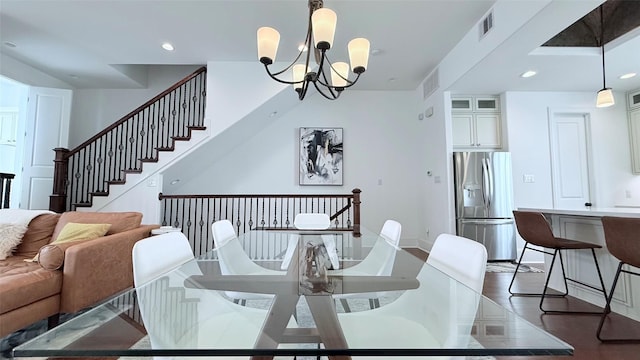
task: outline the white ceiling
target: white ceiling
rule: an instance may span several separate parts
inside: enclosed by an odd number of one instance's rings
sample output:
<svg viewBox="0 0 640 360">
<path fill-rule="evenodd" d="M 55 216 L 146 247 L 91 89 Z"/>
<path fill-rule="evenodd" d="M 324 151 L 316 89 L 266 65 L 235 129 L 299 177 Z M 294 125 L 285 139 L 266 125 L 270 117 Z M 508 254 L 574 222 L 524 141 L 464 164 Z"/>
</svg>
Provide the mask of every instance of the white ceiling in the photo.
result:
<svg viewBox="0 0 640 360">
<path fill-rule="evenodd" d="M 147 65 L 168 64 L 204 64 L 208 61 L 249 61 L 261 66 L 257 59 L 255 34 L 259 26 L 273 26 L 281 32 L 281 40 L 277 61 L 292 60 L 306 31 L 307 0 L 131 0 L 127 1 L 103 0 L 70 1 L 66 0 L 0 0 L 0 52 L 43 71 L 77 88 L 134 88 L 144 86 L 144 78 L 134 76 Z M 338 23 L 331 60 L 346 59 L 346 44 L 353 37 L 367 37 L 371 42 L 371 49 L 379 49 L 379 54 L 371 57 L 368 69 L 356 86 L 360 90 L 414 90 L 425 77 L 493 5 L 494 0 L 325 0 L 325 6 L 338 12 Z M 594 51 L 591 55 L 571 56 L 527 55 L 540 44 L 517 42 L 507 42 L 454 85 L 456 90 L 489 93 L 495 93 L 507 90 L 550 90 L 595 91 L 601 87 L 600 57 Z M 634 81 L 618 82 L 613 75 L 633 70 L 640 73 L 640 36 L 636 36 L 634 45 L 618 46 L 607 53 L 608 84 L 618 91 L 640 87 L 640 75 Z M 524 63 L 540 74 L 526 82 L 517 77 Z M 159 46 L 166 41 L 171 42 L 177 50 L 166 52 Z M 7 47 L 6 42 L 14 43 L 16 47 Z"/>
</svg>

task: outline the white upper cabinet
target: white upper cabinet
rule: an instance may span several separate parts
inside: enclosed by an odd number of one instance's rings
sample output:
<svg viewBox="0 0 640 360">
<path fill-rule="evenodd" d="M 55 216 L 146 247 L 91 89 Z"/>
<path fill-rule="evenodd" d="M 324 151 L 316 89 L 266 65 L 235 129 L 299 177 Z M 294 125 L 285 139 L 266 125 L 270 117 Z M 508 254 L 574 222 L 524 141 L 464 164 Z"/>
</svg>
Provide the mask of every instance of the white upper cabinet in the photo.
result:
<svg viewBox="0 0 640 360">
<path fill-rule="evenodd" d="M 501 134 L 501 120 L 499 102 L 499 98 L 495 96 L 456 96 L 451 99 L 452 113 L 452 123 L 453 145 L 454 149 L 498 149 L 502 147 Z"/>
</svg>

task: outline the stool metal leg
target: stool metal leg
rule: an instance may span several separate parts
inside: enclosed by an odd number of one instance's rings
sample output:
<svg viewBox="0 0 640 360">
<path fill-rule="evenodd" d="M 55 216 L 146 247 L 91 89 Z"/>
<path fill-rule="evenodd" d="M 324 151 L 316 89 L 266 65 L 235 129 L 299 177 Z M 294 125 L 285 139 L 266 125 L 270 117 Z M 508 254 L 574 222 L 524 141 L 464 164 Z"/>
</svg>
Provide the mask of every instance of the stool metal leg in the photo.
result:
<svg viewBox="0 0 640 360">
<path fill-rule="evenodd" d="M 531 250 L 535 251 L 540 252 L 554 256 L 551 265 L 549 272 L 545 281 L 545 291 L 549 281 L 549 277 L 555 261 L 556 252 L 552 253 L 547 251 L 537 249 L 529 247 L 529 243 L 527 242 L 524 247 L 516 267 L 515 271 L 508 289 L 509 293 L 514 296 L 542 296 L 544 292 L 542 293 L 536 293 L 514 292 L 512 289 L 514 282 L 523 258 L 524 254 L 526 250 Z M 566 296 L 568 292 L 566 290 L 564 294 L 554 294 L 546 295 L 546 297 L 562 297 Z M 567 289 L 567 285 L 565 280 L 565 289 Z"/>
<path fill-rule="evenodd" d="M 606 300 L 607 298 L 606 290 L 595 252 L 594 248 L 590 248 L 599 279 L 601 288 L 596 287 L 566 276 L 562 257 L 559 249 L 555 251 L 560 255 L 560 262 L 566 290 L 565 296 L 568 292 L 567 280 L 601 292 Z M 589 311 L 547 310 L 543 309 L 543 303 L 549 280 L 555 259 L 555 254 L 553 259 L 547 280 L 539 306 L 542 311 L 546 314 L 592 314 L 599 315 L 603 313 L 599 311 Z M 605 312 L 609 311 L 605 306 Z"/>
<path fill-rule="evenodd" d="M 607 316 L 611 311 L 610 306 L 617 283 L 621 272 L 629 273 L 635 275 L 640 275 L 640 274 L 628 271 L 622 269 L 624 263 L 620 262 L 617 269 L 610 292 L 606 299 L 606 303 L 605 308 L 602 314 L 596 334 L 598 339 L 602 342 L 640 342 L 640 338 L 602 338 L 602 329 Z"/>
</svg>

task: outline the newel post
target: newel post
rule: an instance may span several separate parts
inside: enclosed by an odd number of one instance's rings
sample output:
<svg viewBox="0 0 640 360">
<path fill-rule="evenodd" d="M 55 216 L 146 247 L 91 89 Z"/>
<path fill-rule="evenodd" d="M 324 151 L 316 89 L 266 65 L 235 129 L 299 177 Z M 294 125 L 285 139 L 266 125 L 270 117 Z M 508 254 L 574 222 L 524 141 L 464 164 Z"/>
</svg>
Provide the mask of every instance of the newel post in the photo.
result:
<svg viewBox="0 0 640 360">
<path fill-rule="evenodd" d="M 66 191 L 68 167 L 68 156 L 69 150 L 65 148 L 55 148 L 54 170 L 52 195 L 50 195 L 50 201 L 49 210 L 59 213 L 66 211 L 66 197 L 67 199 Z"/>
<path fill-rule="evenodd" d="M 361 236 L 360 227 L 360 205 L 361 201 L 360 200 L 360 196 L 361 190 L 357 188 L 356 188 L 352 190 L 353 196 L 353 202 L 354 210 L 353 214 L 354 218 L 353 225 L 353 232 L 354 236 L 358 237 Z"/>
</svg>

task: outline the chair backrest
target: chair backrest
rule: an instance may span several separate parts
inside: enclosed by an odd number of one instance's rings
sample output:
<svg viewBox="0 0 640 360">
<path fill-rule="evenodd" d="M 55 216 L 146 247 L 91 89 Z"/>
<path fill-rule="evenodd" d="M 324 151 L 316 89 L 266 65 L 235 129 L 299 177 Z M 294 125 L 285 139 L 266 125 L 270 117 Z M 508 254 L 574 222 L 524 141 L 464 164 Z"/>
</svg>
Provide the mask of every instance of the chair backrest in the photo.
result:
<svg viewBox="0 0 640 360">
<path fill-rule="evenodd" d="M 229 220 L 220 220 L 212 223 L 212 229 L 214 244 L 214 248 L 218 257 L 222 275 L 244 275 L 263 271 L 264 269 L 252 261 L 245 251 L 242 245 L 238 239 L 232 224 Z"/>
<path fill-rule="evenodd" d="M 553 248 L 558 245 L 555 236 L 554 238 L 553 232 L 548 222 L 542 213 L 538 212 L 522 211 L 513 211 L 514 216 L 518 233 L 526 242 L 543 247 Z"/>
<path fill-rule="evenodd" d="M 328 215 L 324 213 L 301 213 L 296 215 L 294 221 L 294 225 L 297 229 L 306 230 L 322 230 L 326 229 L 330 227 L 330 219 Z"/>
<path fill-rule="evenodd" d="M 224 245 L 229 241 L 237 238 L 235 231 L 232 224 L 229 220 L 224 219 L 217 221 L 212 224 L 212 232 L 215 246 L 220 247 Z"/>
<path fill-rule="evenodd" d="M 481 293 L 483 285 L 486 268 L 487 254 L 486 248 L 480 243 L 470 239 L 449 234 L 441 234 L 436 239 L 427 259 L 427 263 L 454 278 L 479 293 Z"/>
<path fill-rule="evenodd" d="M 400 223 L 394 220 L 386 220 L 381 230 L 380 235 L 386 238 L 388 242 L 396 246 L 398 246 L 401 234 L 402 227 Z"/>
<path fill-rule="evenodd" d="M 136 288 L 143 284 L 155 279 L 168 272 L 193 259 L 194 256 L 188 240 L 184 234 L 180 232 L 171 232 L 165 234 L 149 237 L 136 242 L 133 247 L 132 254 L 134 285 Z"/>
<path fill-rule="evenodd" d="M 640 238 L 640 218 L 635 218 L 615 217 L 603 216 L 602 221 L 607 249 L 611 254 L 622 262 L 636 267 L 640 267 L 640 248 L 639 244 Z"/>
</svg>

